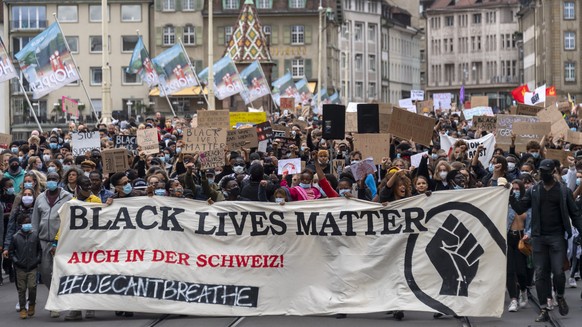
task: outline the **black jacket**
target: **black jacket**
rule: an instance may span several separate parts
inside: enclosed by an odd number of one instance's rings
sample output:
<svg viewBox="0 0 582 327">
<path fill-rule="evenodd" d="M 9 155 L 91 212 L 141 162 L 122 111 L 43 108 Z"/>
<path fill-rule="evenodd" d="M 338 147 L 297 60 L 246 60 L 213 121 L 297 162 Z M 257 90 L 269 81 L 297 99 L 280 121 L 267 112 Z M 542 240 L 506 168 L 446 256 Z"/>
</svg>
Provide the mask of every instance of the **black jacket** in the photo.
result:
<svg viewBox="0 0 582 327">
<path fill-rule="evenodd" d="M 539 236 L 541 235 L 541 189 L 544 185 L 543 182 L 539 182 L 530 189 L 526 191 L 525 195 L 519 202 L 512 195 L 509 200 L 510 204 L 517 214 L 521 214 L 525 212 L 530 208 L 532 209 L 531 232 L 532 237 Z M 563 227 L 569 238 L 573 235 L 572 234 L 570 219 L 577 230 L 582 233 L 582 218 L 573 198 L 572 191 L 562 183 L 556 182 L 559 185 L 561 194 L 560 201 L 561 214 Z"/>
<path fill-rule="evenodd" d="M 28 272 L 36 268 L 39 264 L 41 260 L 41 256 L 42 252 L 37 233 L 26 233 L 21 230 L 15 234 L 10 246 L 9 253 L 15 267 L 22 269 Z"/>
</svg>

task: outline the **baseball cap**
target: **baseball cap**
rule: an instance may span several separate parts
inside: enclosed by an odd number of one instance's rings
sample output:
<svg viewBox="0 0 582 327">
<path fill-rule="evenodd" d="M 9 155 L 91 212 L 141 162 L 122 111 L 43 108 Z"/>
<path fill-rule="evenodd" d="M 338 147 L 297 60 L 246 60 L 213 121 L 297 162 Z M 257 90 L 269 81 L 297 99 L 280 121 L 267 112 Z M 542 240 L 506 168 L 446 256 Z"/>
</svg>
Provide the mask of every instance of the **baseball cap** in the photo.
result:
<svg viewBox="0 0 582 327">
<path fill-rule="evenodd" d="M 549 159 L 545 159 L 541 161 L 539 168 L 540 170 L 551 171 L 555 169 L 555 164 L 553 160 Z"/>
</svg>

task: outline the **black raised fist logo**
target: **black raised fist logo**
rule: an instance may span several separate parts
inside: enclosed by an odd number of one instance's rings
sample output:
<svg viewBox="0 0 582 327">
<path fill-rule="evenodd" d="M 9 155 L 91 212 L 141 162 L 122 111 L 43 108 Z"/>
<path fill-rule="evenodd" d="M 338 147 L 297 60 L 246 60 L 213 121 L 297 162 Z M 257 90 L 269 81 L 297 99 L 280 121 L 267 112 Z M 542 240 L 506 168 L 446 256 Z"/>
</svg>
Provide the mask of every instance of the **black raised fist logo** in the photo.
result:
<svg viewBox="0 0 582 327">
<path fill-rule="evenodd" d="M 533 95 L 531 99 L 531 102 L 534 104 L 538 102 L 540 97 L 539 94 L 537 94 L 537 93 Z"/>
<path fill-rule="evenodd" d="M 478 270 L 479 258 L 484 252 L 483 248 L 478 244 L 476 239 L 458 219 L 454 215 L 449 215 L 437 232 L 426 248 L 426 252 L 430 260 L 437 270 L 443 280 L 440 295 L 468 296 L 468 288 Z"/>
</svg>

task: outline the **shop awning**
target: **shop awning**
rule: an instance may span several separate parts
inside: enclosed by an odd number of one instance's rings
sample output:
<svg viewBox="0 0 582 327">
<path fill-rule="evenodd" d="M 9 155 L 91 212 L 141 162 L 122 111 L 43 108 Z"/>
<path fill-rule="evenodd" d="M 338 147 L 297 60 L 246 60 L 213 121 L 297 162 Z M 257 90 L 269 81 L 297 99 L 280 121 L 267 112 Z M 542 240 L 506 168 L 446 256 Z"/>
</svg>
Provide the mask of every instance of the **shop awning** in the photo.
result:
<svg viewBox="0 0 582 327">
<path fill-rule="evenodd" d="M 196 87 L 186 88 L 181 90 L 177 92 L 170 95 L 170 96 L 175 97 L 194 96 L 198 96 L 202 95 L 200 86 L 194 86 Z M 160 96 L 160 92 L 158 87 L 154 88 L 150 91 L 149 96 Z M 204 89 L 204 90 L 203 94 L 207 95 L 207 89 Z"/>
</svg>

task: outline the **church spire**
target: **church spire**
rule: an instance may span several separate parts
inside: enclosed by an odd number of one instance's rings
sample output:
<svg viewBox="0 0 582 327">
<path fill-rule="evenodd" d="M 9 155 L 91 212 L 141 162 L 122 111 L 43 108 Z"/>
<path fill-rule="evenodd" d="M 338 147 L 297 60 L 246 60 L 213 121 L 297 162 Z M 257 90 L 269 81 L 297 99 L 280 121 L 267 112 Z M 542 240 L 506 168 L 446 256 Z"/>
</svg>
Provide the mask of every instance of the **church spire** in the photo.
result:
<svg viewBox="0 0 582 327">
<path fill-rule="evenodd" d="M 260 62 L 271 62 L 271 57 L 270 53 L 263 30 L 258 18 L 256 9 L 252 0 L 245 0 L 235 27 L 230 40 L 225 50 L 225 55 L 229 54 L 232 59 L 235 63 L 239 63 L 252 62 L 256 60 Z"/>
</svg>

